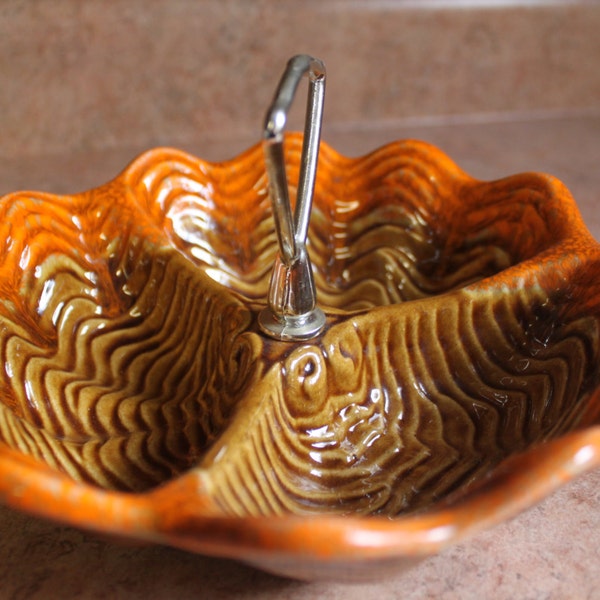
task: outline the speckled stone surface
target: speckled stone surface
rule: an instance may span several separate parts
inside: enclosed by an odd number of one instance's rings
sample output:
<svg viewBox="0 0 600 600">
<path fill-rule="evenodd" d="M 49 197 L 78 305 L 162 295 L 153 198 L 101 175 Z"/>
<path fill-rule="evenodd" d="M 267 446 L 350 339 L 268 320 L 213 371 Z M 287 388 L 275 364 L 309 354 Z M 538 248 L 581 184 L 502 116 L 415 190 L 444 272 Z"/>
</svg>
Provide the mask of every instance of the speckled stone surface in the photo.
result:
<svg viewBox="0 0 600 600">
<path fill-rule="evenodd" d="M 438 145 L 474 176 L 489 179 L 526 170 L 546 171 L 560 177 L 572 191 L 593 234 L 600 240 L 600 15 L 600 2 L 539 2 L 520 7 L 492 1 L 493 8 L 449 8 L 450 2 L 319 0 L 303 2 L 282 1 L 136 0 L 35 2 L 7 0 L 0 5 L 0 193 L 26 188 L 73 193 L 108 181 L 142 150 L 157 145 L 175 145 L 212 161 L 231 157 L 259 139 L 262 116 L 286 58 L 299 51 L 311 52 L 326 60 L 329 71 L 325 139 L 341 152 L 361 155 L 388 141 L 410 137 L 423 139 Z M 352 600 L 389 599 L 597 599 L 600 588 L 600 471 L 576 480 L 521 516 L 422 562 L 410 571 L 365 585 L 301 583 L 275 577 L 238 564 L 159 547 L 133 547 L 0 508 L 0 599 L 128 598 L 161 599 L 174 598 L 306 600 L 316 598 Z"/>
</svg>

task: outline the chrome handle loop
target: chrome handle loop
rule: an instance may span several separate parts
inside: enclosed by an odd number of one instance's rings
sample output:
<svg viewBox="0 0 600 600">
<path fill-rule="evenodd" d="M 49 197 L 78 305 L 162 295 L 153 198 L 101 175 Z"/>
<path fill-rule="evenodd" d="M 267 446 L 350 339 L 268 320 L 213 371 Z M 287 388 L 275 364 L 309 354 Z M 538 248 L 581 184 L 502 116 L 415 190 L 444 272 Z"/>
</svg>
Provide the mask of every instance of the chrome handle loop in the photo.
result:
<svg viewBox="0 0 600 600">
<path fill-rule="evenodd" d="M 265 119 L 263 141 L 267 177 L 279 247 L 279 254 L 275 263 L 269 289 L 268 306 L 259 314 L 259 324 L 262 330 L 272 337 L 282 340 L 306 340 L 318 335 L 325 325 L 325 315 L 316 305 L 316 295 L 310 262 L 306 248 L 306 242 L 317 168 L 325 89 L 325 66 L 320 60 L 306 55 L 297 55 L 289 61 L 280 81 L 273 100 Z M 284 158 L 284 131 L 288 115 L 299 84 L 304 75 L 308 75 L 309 85 L 302 152 L 295 210 L 292 216 Z"/>
</svg>

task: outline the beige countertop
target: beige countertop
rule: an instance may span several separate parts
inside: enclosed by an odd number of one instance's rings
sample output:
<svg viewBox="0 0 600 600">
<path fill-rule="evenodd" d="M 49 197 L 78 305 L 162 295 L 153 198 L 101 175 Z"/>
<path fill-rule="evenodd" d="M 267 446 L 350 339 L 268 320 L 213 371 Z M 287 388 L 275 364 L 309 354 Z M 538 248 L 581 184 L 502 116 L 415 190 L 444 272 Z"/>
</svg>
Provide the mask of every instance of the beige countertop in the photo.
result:
<svg viewBox="0 0 600 600">
<path fill-rule="evenodd" d="M 313 599 L 462 598 L 530 599 L 597 598 L 600 587 L 600 471 L 579 478 L 516 519 L 480 534 L 425 561 L 409 571 L 369 584 L 305 583 L 281 579 L 233 562 L 189 554 L 163 547 L 135 547 L 36 519 L 0 506 L 0 598 L 22 599 L 107 598 Z M 501 120 L 466 119 L 450 125 L 414 124 L 410 127 L 381 127 L 364 131 L 336 129 L 326 132 L 325 139 L 342 152 L 354 155 L 364 153 L 390 140 L 412 137 L 427 140 L 441 147 L 473 176 L 488 179 L 523 171 L 544 171 L 557 176 L 570 188 L 591 231 L 600 240 L 600 110 L 577 115 L 537 115 L 537 119 Z M 28 188 L 60 192 L 83 190 L 112 178 L 142 147 L 84 154 L 3 160 L 0 166 L 0 192 Z M 223 159 L 245 149 L 252 139 L 242 138 L 219 144 L 200 141 L 186 149 L 208 159 Z"/>
</svg>

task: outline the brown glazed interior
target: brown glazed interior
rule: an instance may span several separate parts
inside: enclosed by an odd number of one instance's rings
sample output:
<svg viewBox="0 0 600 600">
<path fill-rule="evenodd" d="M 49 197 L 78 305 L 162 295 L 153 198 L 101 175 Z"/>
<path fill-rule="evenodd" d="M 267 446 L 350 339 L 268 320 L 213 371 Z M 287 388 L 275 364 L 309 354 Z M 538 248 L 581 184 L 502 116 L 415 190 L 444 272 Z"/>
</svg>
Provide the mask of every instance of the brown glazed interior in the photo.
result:
<svg viewBox="0 0 600 600">
<path fill-rule="evenodd" d="M 203 501 L 217 514 L 233 516 L 322 513 L 393 516 L 422 509 L 480 479 L 505 458 L 597 421 L 599 330 L 595 283 L 599 253 L 566 189 L 552 177 L 530 174 L 484 183 L 469 178 L 439 151 L 421 142 L 398 142 L 359 159 L 344 158 L 323 144 L 309 237 L 319 303 L 329 320 L 322 336 L 307 343 L 276 342 L 259 333 L 255 318 L 264 303 L 277 245 L 259 146 L 229 162 L 211 165 L 176 150 L 154 150 L 135 160 L 114 182 L 72 197 L 20 191 L 1 201 L 0 330 L 1 376 L 0 445 L 24 453 L 79 482 L 110 490 L 145 492 L 192 469 L 200 477 Z M 296 182 L 300 155 L 300 138 L 287 138 L 288 179 Z"/>
</svg>

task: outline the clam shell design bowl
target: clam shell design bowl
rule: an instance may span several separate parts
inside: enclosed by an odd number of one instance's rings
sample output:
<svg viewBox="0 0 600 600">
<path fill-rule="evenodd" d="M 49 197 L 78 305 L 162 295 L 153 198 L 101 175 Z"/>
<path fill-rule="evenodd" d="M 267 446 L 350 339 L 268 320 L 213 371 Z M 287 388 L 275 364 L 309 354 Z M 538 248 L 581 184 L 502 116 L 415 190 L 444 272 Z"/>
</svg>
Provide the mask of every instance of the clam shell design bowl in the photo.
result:
<svg viewBox="0 0 600 600">
<path fill-rule="evenodd" d="M 309 237 L 318 300 L 328 319 L 324 333 L 312 341 L 289 343 L 267 338 L 257 327 L 257 315 L 264 306 L 277 245 L 260 146 L 228 162 L 212 164 L 172 149 L 157 149 L 140 156 L 109 184 L 71 197 L 21 191 L 1 199 L 0 320 L 0 498 L 15 508 L 88 529 L 245 561 L 277 573 L 303 578 L 364 578 L 405 567 L 478 530 L 514 516 L 575 475 L 600 464 L 600 248 L 588 232 L 566 187 L 549 175 L 523 174 L 488 183 L 470 178 L 440 151 L 422 142 L 406 141 L 388 145 L 362 158 L 348 159 L 322 144 Z M 293 134 L 285 141 L 289 180 L 297 180 L 302 138 Z"/>
</svg>

